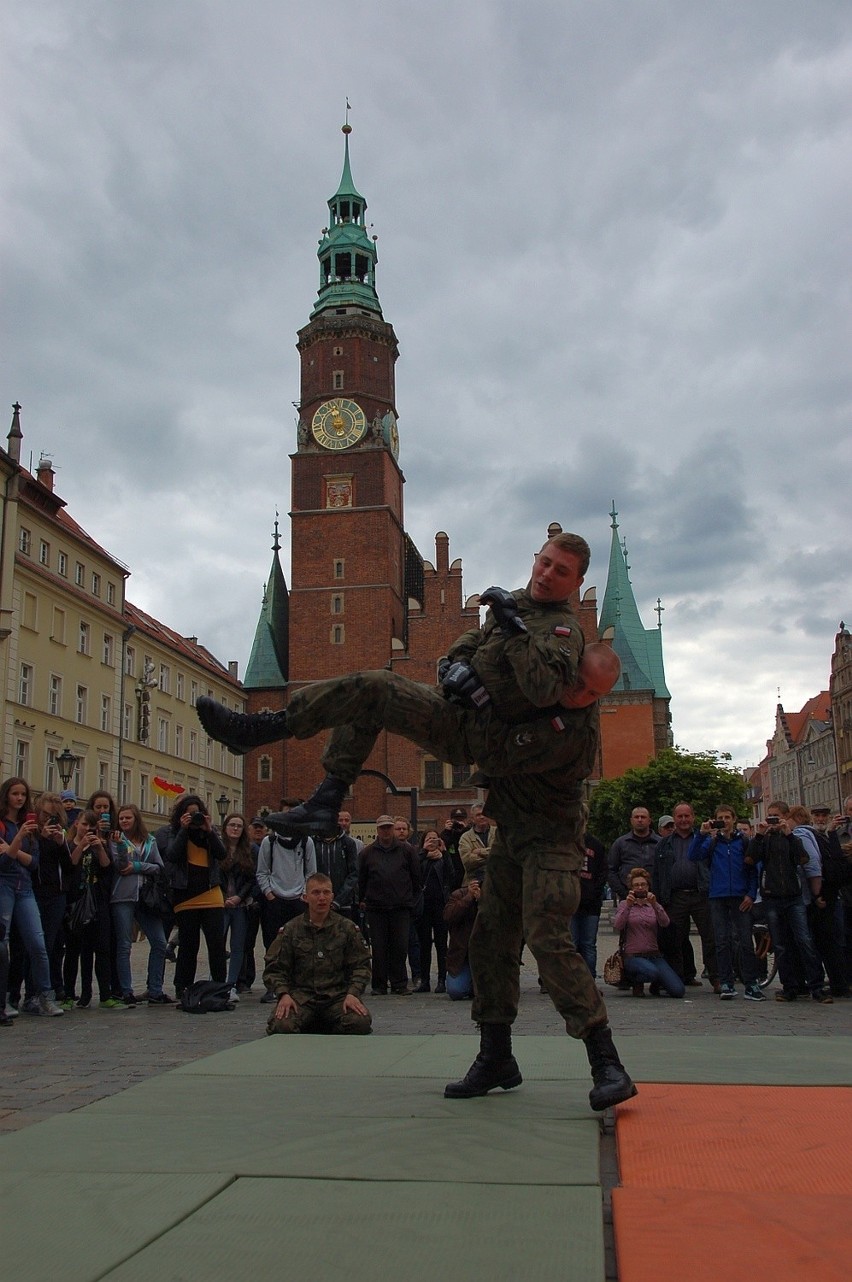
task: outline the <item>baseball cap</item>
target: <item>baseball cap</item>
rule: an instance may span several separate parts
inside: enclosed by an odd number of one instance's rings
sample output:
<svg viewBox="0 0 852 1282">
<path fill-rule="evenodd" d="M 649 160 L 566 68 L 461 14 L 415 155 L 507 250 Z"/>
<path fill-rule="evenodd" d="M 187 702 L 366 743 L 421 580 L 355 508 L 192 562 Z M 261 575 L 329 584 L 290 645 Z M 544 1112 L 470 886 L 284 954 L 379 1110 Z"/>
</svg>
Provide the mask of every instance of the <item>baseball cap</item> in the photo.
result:
<svg viewBox="0 0 852 1282">
<path fill-rule="evenodd" d="M 376 827 L 390 826 L 393 827 L 395 821 L 390 815 L 384 814 L 378 817 L 376 821 Z"/>
<path fill-rule="evenodd" d="M 673 816 L 664 813 L 660 818 L 658 822 L 658 829 L 661 829 L 669 825 L 674 825 L 674 820 Z"/>
<path fill-rule="evenodd" d="M 255 815 L 250 821 L 249 826 L 262 826 L 266 827 L 267 826 L 264 819 L 259 815 Z"/>
<path fill-rule="evenodd" d="M 467 819 L 468 815 L 466 808 L 458 807 L 450 811 L 450 819 Z"/>
<path fill-rule="evenodd" d="M 60 793 L 60 799 L 64 802 L 68 801 L 72 802 L 76 802 L 76 796 L 73 790 L 67 789 Z"/>
</svg>

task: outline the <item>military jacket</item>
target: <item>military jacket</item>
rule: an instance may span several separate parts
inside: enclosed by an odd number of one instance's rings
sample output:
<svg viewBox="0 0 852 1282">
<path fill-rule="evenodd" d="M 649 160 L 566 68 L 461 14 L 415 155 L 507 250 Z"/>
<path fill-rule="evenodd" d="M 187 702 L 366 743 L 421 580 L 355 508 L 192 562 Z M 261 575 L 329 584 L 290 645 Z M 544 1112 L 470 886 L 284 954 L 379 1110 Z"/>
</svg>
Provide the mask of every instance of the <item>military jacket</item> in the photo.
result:
<svg viewBox="0 0 852 1282">
<path fill-rule="evenodd" d="M 322 927 L 312 925 L 306 912 L 284 925 L 267 950 L 263 982 L 279 997 L 288 993 L 297 1001 L 304 998 L 335 1000 L 349 994 L 360 997 L 371 977 L 370 953 L 358 927 L 350 920 L 332 911 Z"/>
<path fill-rule="evenodd" d="M 533 601 L 528 589 L 517 589 L 512 594 L 528 630 L 506 638 L 489 610 L 483 627 L 465 632 L 451 647 L 448 657 L 452 660 L 466 659 L 471 663 L 489 694 L 495 712 L 504 722 L 515 723 L 526 720 L 537 710 L 555 704 L 566 685 L 574 684 L 584 645 L 582 630 L 566 602 L 541 603 Z"/>
</svg>

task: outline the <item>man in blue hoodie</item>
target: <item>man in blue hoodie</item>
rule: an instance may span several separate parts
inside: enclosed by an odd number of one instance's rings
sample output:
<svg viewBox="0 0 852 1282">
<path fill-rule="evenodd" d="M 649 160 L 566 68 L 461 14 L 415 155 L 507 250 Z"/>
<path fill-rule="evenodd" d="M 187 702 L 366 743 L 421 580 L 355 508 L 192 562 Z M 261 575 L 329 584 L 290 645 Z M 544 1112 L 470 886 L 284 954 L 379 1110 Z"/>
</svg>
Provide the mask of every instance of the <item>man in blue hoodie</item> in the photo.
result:
<svg viewBox="0 0 852 1282">
<path fill-rule="evenodd" d="M 716 962 L 720 984 L 719 996 L 723 1000 L 732 1000 L 736 995 L 734 980 L 734 946 L 738 947 L 746 998 L 753 1001 L 764 1001 L 765 997 L 758 983 L 758 968 L 753 943 L 753 920 L 752 909 L 757 890 L 757 870 L 745 863 L 746 839 L 736 828 L 736 815 L 730 806 L 721 805 L 716 808 L 714 820 L 706 820 L 695 835 L 687 857 L 693 861 L 706 860 L 709 865 L 709 900 L 716 950 Z"/>
</svg>

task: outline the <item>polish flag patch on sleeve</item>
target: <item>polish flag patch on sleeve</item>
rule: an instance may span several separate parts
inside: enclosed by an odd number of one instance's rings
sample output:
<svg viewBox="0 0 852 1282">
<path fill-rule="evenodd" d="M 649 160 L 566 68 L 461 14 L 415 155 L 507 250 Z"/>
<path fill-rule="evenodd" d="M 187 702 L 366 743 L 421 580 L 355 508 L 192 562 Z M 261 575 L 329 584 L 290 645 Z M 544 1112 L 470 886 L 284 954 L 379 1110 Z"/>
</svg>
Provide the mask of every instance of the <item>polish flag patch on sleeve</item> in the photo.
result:
<svg viewBox="0 0 852 1282">
<path fill-rule="evenodd" d="M 572 630 L 570 627 L 560 626 L 554 627 L 554 635 L 561 637 L 570 637 L 572 634 Z"/>
</svg>

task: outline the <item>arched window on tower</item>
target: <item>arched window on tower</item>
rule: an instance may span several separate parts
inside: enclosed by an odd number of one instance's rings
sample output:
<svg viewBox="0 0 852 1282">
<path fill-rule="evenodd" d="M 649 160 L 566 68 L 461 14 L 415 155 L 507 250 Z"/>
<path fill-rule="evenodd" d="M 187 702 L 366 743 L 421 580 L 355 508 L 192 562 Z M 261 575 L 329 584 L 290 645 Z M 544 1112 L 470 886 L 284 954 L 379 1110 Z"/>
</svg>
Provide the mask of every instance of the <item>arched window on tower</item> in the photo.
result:
<svg viewBox="0 0 852 1282">
<path fill-rule="evenodd" d="M 369 266 L 369 262 L 367 256 L 359 254 L 355 254 L 355 275 L 359 282 L 363 283 L 368 276 Z"/>
<path fill-rule="evenodd" d="M 335 257 L 335 274 L 338 278 L 347 279 L 351 276 L 352 265 L 351 264 L 351 254 L 347 253 L 338 253 Z"/>
</svg>

